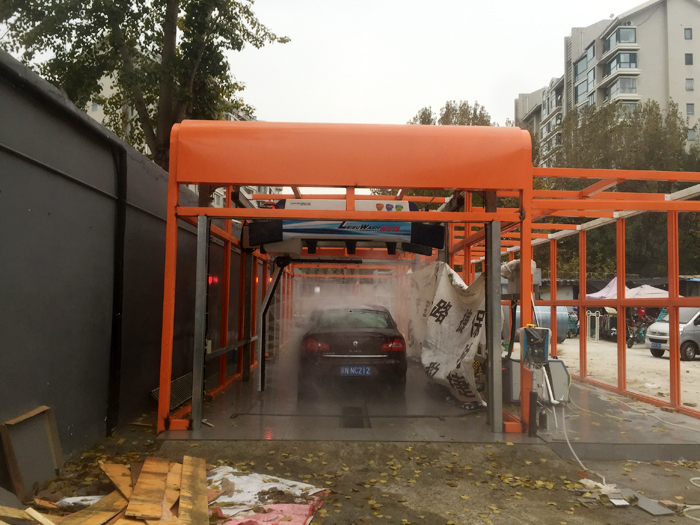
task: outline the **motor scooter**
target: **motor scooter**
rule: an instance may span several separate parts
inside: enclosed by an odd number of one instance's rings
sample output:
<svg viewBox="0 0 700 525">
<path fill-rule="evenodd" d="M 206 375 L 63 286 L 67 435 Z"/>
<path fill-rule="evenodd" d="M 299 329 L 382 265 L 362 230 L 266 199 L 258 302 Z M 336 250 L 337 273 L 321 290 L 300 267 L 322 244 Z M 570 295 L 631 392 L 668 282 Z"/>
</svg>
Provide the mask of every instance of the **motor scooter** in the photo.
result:
<svg viewBox="0 0 700 525">
<path fill-rule="evenodd" d="M 628 331 L 627 348 L 632 348 L 637 343 L 644 343 L 645 341 L 647 328 L 654 320 L 648 316 L 640 317 L 635 316 L 631 321 L 628 327 Z"/>
</svg>

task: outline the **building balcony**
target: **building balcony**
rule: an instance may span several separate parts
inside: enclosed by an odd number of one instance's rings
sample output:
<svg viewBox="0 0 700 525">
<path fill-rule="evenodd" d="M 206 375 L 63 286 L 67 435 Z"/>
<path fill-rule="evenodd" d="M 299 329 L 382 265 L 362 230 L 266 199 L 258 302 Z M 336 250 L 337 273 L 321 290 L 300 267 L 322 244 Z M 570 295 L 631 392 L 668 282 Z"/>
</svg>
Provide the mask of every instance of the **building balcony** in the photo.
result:
<svg viewBox="0 0 700 525">
<path fill-rule="evenodd" d="M 598 88 L 605 88 L 609 86 L 615 82 L 620 76 L 628 77 L 633 76 L 638 76 L 642 73 L 639 68 L 618 68 L 613 72 L 608 75 L 603 77 L 597 87 Z"/>
<path fill-rule="evenodd" d="M 605 63 L 610 59 L 614 57 L 618 52 L 622 52 L 629 51 L 631 52 L 640 50 L 640 45 L 636 43 L 632 43 L 618 42 L 614 47 L 607 51 L 605 51 L 598 61 L 599 64 Z"/>
</svg>

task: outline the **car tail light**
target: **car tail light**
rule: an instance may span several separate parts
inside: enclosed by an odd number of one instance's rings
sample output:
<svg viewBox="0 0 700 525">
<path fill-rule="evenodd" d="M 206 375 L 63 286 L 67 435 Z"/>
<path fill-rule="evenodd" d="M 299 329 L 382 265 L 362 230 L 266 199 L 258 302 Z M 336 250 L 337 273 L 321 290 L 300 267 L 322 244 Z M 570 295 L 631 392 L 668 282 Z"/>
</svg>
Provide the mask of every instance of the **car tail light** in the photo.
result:
<svg viewBox="0 0 700 525">
<path fill-rule="evenodd" d="M 395 338 L 392 342 L 383 344 L 381 348 L 384 351 L 406 351 L 405 341 L 401 338 Z"/>
<path fill-rule="evenodd" d="M 328 351 L 329 347 L 326 343 L 320 342 L 313 338 L 305 339 L 302 344 L 302 348 L 307 351 Z"/>
</svg>

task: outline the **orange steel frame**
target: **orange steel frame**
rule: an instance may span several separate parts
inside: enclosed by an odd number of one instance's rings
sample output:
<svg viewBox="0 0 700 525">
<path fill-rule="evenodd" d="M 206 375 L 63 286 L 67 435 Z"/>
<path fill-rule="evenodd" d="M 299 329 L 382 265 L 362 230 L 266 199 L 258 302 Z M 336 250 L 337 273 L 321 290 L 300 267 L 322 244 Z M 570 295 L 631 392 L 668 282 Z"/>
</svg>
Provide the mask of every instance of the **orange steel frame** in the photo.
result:
<svg viewBox="0 0 700 525">
<path fill-rule="evenodd" d="M 401 212 L 400 221 L 449 222 L 449 259 L 451 266 L 460 266 L 466 284 L 473 282 L 485 248 L 484 224 L 494 220 L 501 223 L 504 250 L 511 261 L 518 250 L 523 261 L 531 259 L 534 245 L 549 243 L 552 287 L 550 300 L 534 303 L 551 307 L 554 318 L 557 306 L 577 305 L 582 313 L 586 307 L 613 306 L 624 314 L 624 308 L 638 305 L 670 307 L 671 324 L 670 402 L 626 390 L 625 333 L 618 330 L 618 385 L 609 385 L 586 377 L 585 315 L 581 315 L 580 373 L 574 378 L 660 406 L 669 406 L 699 418 L 700 412 L 680 405 L 679 306 L 700 306 L 700 298 L 680 298 L 678 292 L 678 211 L 700 211 L 700 201 L 668 201 L 664 195 L 608 192 L 624 180 L 663 180 L 700 183 L 699 173 L 616 170 L 533 168 L 530 162 L 530 135 L 514 128 L 332 125 L 185 121 L 172 130 L 168 203 L 158 430 L 189 428 L 188 406 L 173 413 L 169 411 L 172 359 L 178 219 L 194 223 L 198 216 L 232 219 L 339 220 L 399 220 L 395 212 L 355 212 L 354 201 L 374 198 L 369 195 L 356 195 L 356 188 L 399 188 L 398 196 L 380 198 L 410 199 L 415 202 L 444 202 L 445 198 L 405 197 L 406 189 L 455 189 L 466 194 L 464 211 L 436 212 Z M 669 299 L 624 299 L 624 219 L 622 213 L 665 210 L 668 214 L 669 256 Z M 202 208 L 178 206 L 179 184 L 210 184 L 230 188 L 246 185 L 293 186 L 295 195 L 255 194 L 253 199 L 314 198 L 345 199 L 346 211 L 231 208 L 227 197 L 226 208 Z M 618 300 L 585 300 L 586 230 L 577 225 L 555 220 L 559 217 L 617 220 Z M 579 279 L 583 294 L 577 301 L 558 300 L 556 282 L 556 239 L 565 234 L 579 234 Z M 533 190 L 533 177 L 572 177 L 599 180 L 581 192 Z M 283 331 L 288 335 L 293 315 L 293 282 L 295 277 L 340 277 L 326 274 L 295 274 L 290 266 L 284 269 L 281 285 Z M 527 432 L 530 373 L 521 368 L 521 418 L 504 412 L 505 432 Z M 472 192 L 495 191 L 498 197 L 517 197 L 519 206 L 489 212 L 471 205 Z M 239 347 L 236 373 L 227 378 L 224 355 L 220 359 L 219 385 L 210 394 L 219 392 L 242 375 L 242 351 Z M 223 261 L 230 274 L 230 247 L 242 244 L 230 235 L 230 220 L 225 230 L 211 226 L 211 233 L 224 241 L 229 253 Z M 300 187 L 345 187 L 345 195 L 302 195 Z M 397 259 L 381 249 L 358 249 L 353 256 L 374 259 Z M 227 343 L 229 298 L 226 291 L 223 297 L 221 346 Z M 521 297 L 531 297 L 532 277 L 525 264 L 521 274 Z M 348 255 L 344 248 L 318 248 L 315 257 Z M 532 321 L 532 302 L 521 301 L 521 325 Z M 254 261 L 263 260 L 263 295 L 268 281 L 267 258 L 256 251 Z M 239 297 L 239 341 L 243 332 L 243 293 Z M 556 357 L 556 327 L 551 354 Z M 241 291 L 245 268 L 241 257 Z M 536 222 L 555 218 L 554 223 Z M 310 256 L 305 248 L 301 257 Z M 339 263 L 338 267 L 357 268 Z"/>
<path fill-rule="evenodd" d="M 561 210 L 556 216 L 609 218 L 616 226 L 617 299 L 586 299 L 587 256 L 587 227 L 585 221 L 580 225 L 547 223 L 531 224 L 531 230 L 549 229 L 554 233 L 548 234 L 550 254 L 550 300 L 536 300 L 535 305 L 551 307 L 551 318 L 556 320 L 556 307 L 561 306 L 577 306 L 579 310 L 579 350 L 580 368 L 578 374 L 572 374 L 574 379 L 657 406 L 671 408 L 676 411 L 700 419 L 700 410 L 682 405 L 681 395 L 679 307 L 700 307 L 700 297 L 679 297 L 679 245 L 678 212 L 700 212 L 700 201 L 674 200 L 663 194 L 603 192 L 626 180 L 652 180 L 700 183 L 700 173 L 620 170 L 595 170 L 548 168 L 533 168 L 534 177 L 572 177 L 601 180 L 578 192 L 549 190 L 545 191 L 533 191 L 533 215 L 541 219 L 555 215 L 546 211 Z M 638 306 L 668 307 L 670 320 L 669 361 L 670 395 L 668 401 L 627 389 L 626 309 Z M 667 212 L 669 298 L 625 299 L 626 261 L 625 214 L 647 211 Z M 618 320 L 617 343 L 617 381 L 614 385 L 588 377 L 586 309 L 604 306 L 616 308 Z M 579 298 L 575 300 L 561 300 L 557 298 L 557 239 L 568 230 L 577 232 L 579 243 Z M 552 323 L 552 355 L 556 357 L 556 323 Z M 693 191 L 691 196 L 700 195 L 700 184 Z M 461 245 L 453 243 L 452 249 L 462 249 Z M 533 245 L 541 244 L 533 234 Z M 479 260 L 472 259 L 471 266 L 475 267 Z M 472 244 L 472 251 L 478 244 Z"/>
</svg>

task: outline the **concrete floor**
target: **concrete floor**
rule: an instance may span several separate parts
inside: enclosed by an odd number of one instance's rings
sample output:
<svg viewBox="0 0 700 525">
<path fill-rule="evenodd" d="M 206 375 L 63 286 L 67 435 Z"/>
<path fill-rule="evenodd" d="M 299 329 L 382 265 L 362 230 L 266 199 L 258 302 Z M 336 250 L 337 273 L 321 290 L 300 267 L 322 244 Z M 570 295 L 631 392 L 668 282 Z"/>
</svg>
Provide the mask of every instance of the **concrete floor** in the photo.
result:
<svg viewBox="0 0 700 525">
<path fill-rule="evenodd" d="M 469 412 L 447 402 L 448 390 L 431 381 L 417 362 L 408 364 L 406 395 L 394 395 L 381 385 L 369 383 L 365 378 L 349 378 L 357 381 L 335 382 L 320 385 L 312 398 L 299 398 L 297 394 L 297 355 L 294 350 L 285 350 L 267 363 L 265 392 L 259 392 L 259 370 L 252 371 L 250 382 L 237 381 L 222 394 L 205 404 L 204 418 L 215 427 L 204 426 L 198 431 L 169 431 L 160 435 L 160 439 L 303 440 L 417 441 L 436 441 L 474 443 L 487 443 L 503 441 L 540 443 L 539 439 L 517 434 L 493 433 L 487 425 L 485 411 Z"/>
<path fill-rule="evenodd" d="M 568 417 L 566 422 L 569 438 L 578 456 L 583 460 L 632 460 L 645 461 L 686 459 L 700 461 L 700 420 L 680 414 L 667 412 L 653 406 L 582 383 L 573 383 L 571 389 L 571 401 L 567 410 Z M 558 429 L 549 415 L 549 431 L 541 433 L 541 437 L 562 457 L 572 457 L 565 439 L 561 417 L 561 409 L 557 409 Z"/>
<path fill-rule="evenodd" d="M 365 378 L 353 378 L 359 381 L 340 383 L 336 381 L 321 385 L 311 399 L 297 397 L 297 356 L 294 350 L 284 350 L 273 359 L 268 359 L 266 392 L 259 392 L 259 371 L 254 369 L 249 382 L 237 381 L 222 394 L 205 404 L 204 418 L 215 426 L 193 431 L 169 431 L 159 435 L 161 440 L 285 440 L 486 443 L 503 442 L 524 443 L 547 443 L 562 457 L 572 457 L 564 438 L 560 409 L 557 410 L 557 423 L 550 411 L 547 429 L 534 438 L 521 434 L 493 433 L 487 425 L 485 411 L 468 412 L 448 402 L 449 392 L 429 379 L 418 363 L 409 364 L 406 395 L 398 396 L 377 385 L 365 382 Z M 571 442 L 581 460 L 700 460 L 700 421 L 684 415 L 667 413 L 649 405 L 587 385 L 575 383 L 571 387 L 571 402 L 567 411 L 567 425 Z M 519 408 L 514 406 L 508 409 L 517 415 Z"/>
</svg>

